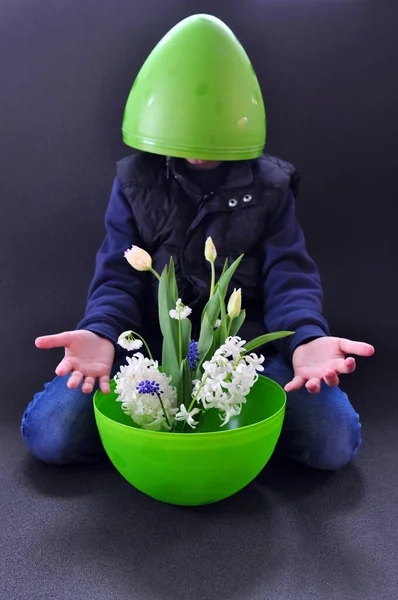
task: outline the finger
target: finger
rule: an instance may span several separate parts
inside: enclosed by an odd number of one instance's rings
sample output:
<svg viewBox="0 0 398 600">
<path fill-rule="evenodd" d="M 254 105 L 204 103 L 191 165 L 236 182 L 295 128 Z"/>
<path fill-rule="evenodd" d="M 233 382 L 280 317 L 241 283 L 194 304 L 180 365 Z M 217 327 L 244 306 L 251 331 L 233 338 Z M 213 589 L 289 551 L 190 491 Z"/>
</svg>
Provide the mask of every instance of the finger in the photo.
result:
<svg viewBox="0 0 398 600">
<path fill-rule="evenodd" d="M 66 359 L 63 359 L 59 364 L 55 370 L 56 375 L 60 376 L 64 376 L 68 374 L 69 372 L 73 370 L 73 367 L 70 361 Z"/>
<path fill-rule="evenodd" d="M 287 392 L 295 391 L 299 389 L 304 386 L 305 380 L 301 377 L 299 376 L 295 376 L 289 383 L 285 385 L 284 390 Z"/>
<path fill-rule="evenodd" d="M 335 370 L 336 374 L 349 374 L 353 372 L 355 370 L 356 366 L 356 362 L 354 358 L 352 357 L 348 357 L 348 358 L 340 360 Z"/>
<path fill-rule="evenodd" d="M 342 351 L 346 354 L 353 354 L 361 356 L 371 356 L 374 354 L 375 350 L 373 346 L 369 344 L 362 342 L 353 341 L 345 338 L 341 338 L 340 343 L 340 347 Z"/>
<path fill-rule="evenodd" d="M 82 389 L 83 393 L 91 393 L 93 390 L 95 383 L 95 378 L 91 377 L 86 377 L 83 384 Z"/>
<path fill-rule="evenodd" d="M 109 394 L 110 392 L 109 376 L 103 376 L 99 378 L 99 384 L 101 391 L 105 394 Z"/>
<path fill-rule="evenodd" d="M 35 339 L 35 344 L 37 348 L 44 349 L 48 349 L 60 347 L 65 347 L 70 344 L 71 336 L 71 332 L 63 332 L 63 333 L 45 336 L 41 336 Z"/>
<path fill-rule="evenodd" d="M 345 365 L 346 373 L 352 373 L 356 368 L 356 360 L 352 357 L 349 357 L 344 360 Z"/>
<path fill-rule="evenodd" d="M 322 381 L 318 378 L 311 378 L 306 384 L 306 388 L 309 392 L 314 394 L 320 392 L 321 382 Z"/>
<path fill-rule="evenodd" d="M 325 373 L 324 380 L 326 384 L 330 387 L 338 386 L 339 384 L 339 377 L 338 377 L 336 372 L 332 370 L 330 370 Z"/>
<path fill-rule="evenodd" d="M 80 384 L 83 378 L 83 374 L 79 371 L 73 371 L 72 374 L 69 379 L 67 384 L 68 388 L 73 389 L 77 388 Z"/>
</svg>

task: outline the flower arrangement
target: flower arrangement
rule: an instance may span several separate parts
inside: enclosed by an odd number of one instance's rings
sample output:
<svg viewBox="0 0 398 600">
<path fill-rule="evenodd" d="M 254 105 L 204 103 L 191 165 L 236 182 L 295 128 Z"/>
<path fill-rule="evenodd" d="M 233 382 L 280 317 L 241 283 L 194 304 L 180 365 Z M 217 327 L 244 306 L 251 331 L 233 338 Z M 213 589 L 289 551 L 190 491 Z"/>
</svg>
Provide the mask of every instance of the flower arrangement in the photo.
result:
<svg viewBox="0 0 398 600">
<path fill-rule="evenodd" d="M 241 309 L 242 299 L 240 289 L 233 291 L 226 306 L 226 296 L 229 284 L 244 255 L 236 259 L 230 267 L 226 261 L 220 278 L 216 283 L 215 264 L 217 252 L 212 239 L 208 238 L 205 245 L 205 257 L 211 268 L 210 294 L 201 316 L 199 337 L 197 341 L 191 339 L 192 324 L 189 318 L 192 312 L 191 308 L 183 304 L 178 291 L 173 258 L 160 275 L 153 269 L 151 255 L 135 245 L 123 254 L 132 267 L 140 271 L 149 271 L 159 280 L 158 303 L 160 329 L 163 337 L 162 358 L 161 367 L 154 358 L 148 345 L 142 336 L 132 330 L 123 332 L 118 339 L 119 346 L 134 352 L 145 346 L 148 356 L 138 352 L 126 358 L 127 364 L 123 365 L 115 376 L 115 392 L 123 410 L 139 427 L 155 431 L 182 432 L 195 430 L 204 412 L 213 409 L 219 410 L 221 428 L 240 413 L 247 396 L 263 368 L 264 357 L 256 355 L 253 350 L 269 342 L 293 334 L 287 331 L 266 334 L 247 342 L 237 335 L 246 317 L 245 310 Z"/>
</svg>

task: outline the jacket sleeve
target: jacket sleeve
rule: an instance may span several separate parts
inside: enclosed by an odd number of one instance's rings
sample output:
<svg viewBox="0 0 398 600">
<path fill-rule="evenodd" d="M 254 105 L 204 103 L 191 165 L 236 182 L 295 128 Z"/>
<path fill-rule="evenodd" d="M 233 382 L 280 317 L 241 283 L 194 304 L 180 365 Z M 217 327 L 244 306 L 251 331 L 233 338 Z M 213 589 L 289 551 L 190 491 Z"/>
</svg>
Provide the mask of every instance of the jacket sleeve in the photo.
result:
<svg viewBox="0 0 398 600">
<path fill-rule="evenodd" d="M 271 332 L 281 330 L 293 330 L 295 334 L 275 343 L 278 349 L 289 362 L 291 358 L 296 347 L 313 339 L 329 334 L 328 325 L 322 314 L 323 293 L 318 269 L 306 250 L 304 235 L 295 215 L 295 201 L 292 192 L 288 190 L 279 203 L 267 226 L 264 248 L 263 277 L 264 293 L 264 317 L 267 330 Z"/>
<path fill-rule="evenodd" d="M 96 255 L 95 273 L 89 288 L 86 308 L 84 317 L 77 325 L 76 329 L 86 329 L 106 338 L 116 344 L 118 336 L 124 331 L 130 329 L 140 331 L 141 327 L 143 299 L 145 294 L 145 284 L 148 273 L 141 273 L 133 269 L 124 257 L 124 251 L 133 245 L 143 246 L 134 219 L 132 211 L 125 196 L 120 180 L 116 177 L 113 186 L 109 203 L 106 211 L 105 222 L 106 235 Z"/>
</svg>

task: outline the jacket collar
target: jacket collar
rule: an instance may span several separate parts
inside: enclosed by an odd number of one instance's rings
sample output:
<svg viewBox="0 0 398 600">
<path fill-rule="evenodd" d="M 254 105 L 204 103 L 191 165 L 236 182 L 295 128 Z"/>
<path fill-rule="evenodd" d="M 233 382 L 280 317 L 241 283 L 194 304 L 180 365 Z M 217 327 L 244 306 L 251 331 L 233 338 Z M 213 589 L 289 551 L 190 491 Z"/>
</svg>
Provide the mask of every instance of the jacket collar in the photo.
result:
<svg viewBox="0 0 398 600">
<path fill-rule="evenodd" d="M 229 189 L 242 188 L 248 186 L 253 183 L 253 160 L 245 160 L 243 161 L 233 161 L 229 170 L 226 180 L 220 189 L 231 190 Z"/>
<path fill-rule="evenodd" d="M 228 190 L 245 187 L 253 183 L 253 160 L 245 160 L 243 161 L 231 161 L 231 165 L 226 178 L 225 182 L 221 185 L 219 189 Z M 174 158 L 170 157 L 166 157 L 166 167 L 186 190 L 197 194 L 198 188 L 183 174 L 178 170 L 178 164 Z"/>
</svg>

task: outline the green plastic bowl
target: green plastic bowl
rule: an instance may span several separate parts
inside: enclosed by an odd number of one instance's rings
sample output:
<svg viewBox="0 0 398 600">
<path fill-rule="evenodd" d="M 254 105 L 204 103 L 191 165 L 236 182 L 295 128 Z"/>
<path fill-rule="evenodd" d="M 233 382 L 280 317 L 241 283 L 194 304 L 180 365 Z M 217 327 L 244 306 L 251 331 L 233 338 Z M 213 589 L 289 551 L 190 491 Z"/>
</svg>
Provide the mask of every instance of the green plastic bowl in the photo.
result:
<svg viewBox="0 0 398 600">
<path fill-rule="evenodd" d="M 204 14 L 197 14 L 182 20 L 165 35 L 152 51 L 141 68 L 128 97 L 123 119 L 123 139 L 127 145 L 144 151 L 174 157 L 224 161 L 253 159 L 261 155 L 266 141 L 266 117 L 261 89 L 248 55 L 230 28 L 218 18 Z"/>
<path fill-rule="evenodd" d="M 231 420 L 227 426 L 220 428 L 219 411 L 209 410 L 194 433 L 172 433 L 147 431 L 135 426 L 130 417 L 124 414 L 113 390 L 107 396 L 98 389 L 93 398 L 96 423 L 104 448 L 110 460 L 123 477 L 140 491 L 160 501 L 177 505 L 202 505 L 216 502 L 228 497 L 242 489 L 255 478 L 267 463 L 273 452 L 281 432 L 286 407 L 286 394 L 278 384 L 267 378 L 260 376 L 247 398 L 240 415 Z"/>
</svg>

